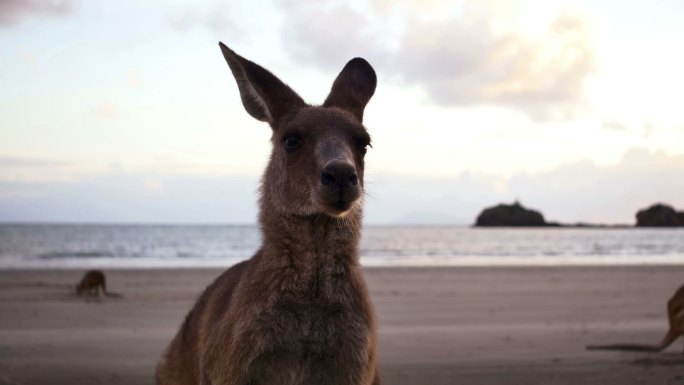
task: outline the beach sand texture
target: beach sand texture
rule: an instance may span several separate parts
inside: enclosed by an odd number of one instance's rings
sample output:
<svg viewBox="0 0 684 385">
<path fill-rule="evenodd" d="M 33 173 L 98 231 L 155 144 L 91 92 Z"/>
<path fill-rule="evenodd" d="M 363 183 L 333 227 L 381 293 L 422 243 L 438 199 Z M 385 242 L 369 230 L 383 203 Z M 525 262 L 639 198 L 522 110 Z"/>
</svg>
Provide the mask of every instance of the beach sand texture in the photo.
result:
<svg viewBox="0 0 684 385">
<path fill-rule="evenodd" d="M 681 338 L 663 353 L 633 353 L 584 350 L 584 345 L 616 342 L 657 343 L 667 330 L 665 302 L 684 281 L 684 266 L 654 266 L 606 267 L 460 267 L 438 268 L 366 268 L 365 272 L 379 320 L 379 358 L 382 383 L 395 385 L 486 384 L 684 384 L 684 359 Z M 0 384 L 153 384 L 154 366 L 199 294 L 222 271 L 218 269 L 138 269 L 106 271 L 109 290 L 121 294 L 121 299 L 112 297 L 84 299 L 74 295 L 73 286 L 81 277 L 83 270 L 0 270 Z"/>
</svg>

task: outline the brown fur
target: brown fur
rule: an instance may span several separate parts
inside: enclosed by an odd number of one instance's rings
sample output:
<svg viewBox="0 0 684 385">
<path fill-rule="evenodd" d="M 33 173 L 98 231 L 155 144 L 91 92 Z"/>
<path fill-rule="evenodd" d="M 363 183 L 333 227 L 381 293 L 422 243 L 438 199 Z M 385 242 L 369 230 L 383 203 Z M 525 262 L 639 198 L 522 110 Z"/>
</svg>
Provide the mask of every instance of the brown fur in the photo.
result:
<svg viewBox="0 0 684 385">
<path fill-rule="evenodd" d="M 624 344 L 598 345 L 590 345 L 585 348 L 591 350 L 615 350 L 638 351 L 649 351 L 656 352 L 664 350 L 676 340 L 679 336 L 684 335 L 684 284 L 674 294 L 667 304 L 667 310 L 669 326 L 669 330 L 658 345 Z M 682 353 L 684 354 L 684 349 Z"/>
<path fill-rule="evenodd" d="M 329 96 L 322 106 L 308 106 L 295 92 L 265 69 L 241 57 L 220 42 L 223 54 L 237 82 L 244 107 L 255 118 L 269 123 L 273 131 L 271 157 L 262 179 L 259 220 L 264 243 L 252 258 L 228 269 L 206 289 L 188 315 L 157 366 L 156 384 L 238 384 L 243 385 L 286 384 L 379 384 L 376 361 L 376 330 L 374 314 L 358 260 L 358 248 L 362 210 L 364 155 L 371 140 L 362 124 L 363 110 L 375 90 L 376 80 L 374 71 L 364 59 L 353 59 L 344 68 L 334 83 Z"/>
<path fill-rule="evenodd" d="M 80 281 L 76 286 L 76 293 L 79 295 L 85 294 L 88 295 L 99 295 L 101 289 L 102 293 L 106 295 L 107 294 L 106 287 L 106 281 L 104 273 L 100 270 L 88 270 L 84 275 Z"/>
</svg>

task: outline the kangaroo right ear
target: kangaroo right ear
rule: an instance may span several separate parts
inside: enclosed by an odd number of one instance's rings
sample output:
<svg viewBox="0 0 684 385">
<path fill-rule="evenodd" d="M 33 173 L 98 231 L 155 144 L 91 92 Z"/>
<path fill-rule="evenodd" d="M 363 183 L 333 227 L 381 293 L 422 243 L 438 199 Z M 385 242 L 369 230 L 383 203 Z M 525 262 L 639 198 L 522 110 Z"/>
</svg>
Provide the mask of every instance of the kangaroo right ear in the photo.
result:
<svg viewBox="0 0 684 385">
<path fill-rule="evenodd" d="M 240 56 L 221 42 L 218 42 L 223 54 L 236 80 L 243 105 L 247 112 L 256 119 L 270 123 L 273 129 L 277 123 L 285 114 L 305 106 L 304 100 L 288 86 L 267 70 L 260 66 Z"/>
<path fill-rule="evenodd" d="M 335 106 L 346 110 L 355 115 L 360 123 L 363 119 L 363 114 L 366 105 L 374 93 L 377 82 L 377 78 L 375 72 L 369 63 L 365 60 L 361 58 L 354 58 L 348 62 L 335 80 L 331 90 L 323 105 L 325 107 Z"/>
</svg>

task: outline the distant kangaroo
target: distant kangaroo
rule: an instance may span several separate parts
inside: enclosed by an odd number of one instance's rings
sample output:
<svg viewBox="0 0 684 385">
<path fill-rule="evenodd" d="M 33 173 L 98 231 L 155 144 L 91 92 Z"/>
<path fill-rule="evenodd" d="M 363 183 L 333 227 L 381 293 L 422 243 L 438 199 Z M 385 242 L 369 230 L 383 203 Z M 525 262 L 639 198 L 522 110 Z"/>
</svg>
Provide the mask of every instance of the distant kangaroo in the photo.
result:
<svg viewBox="0 0 684 385">
<path fill-rule="evenodd" d="M 646 351 L 655 352 L 662 351 L 674 342 L 679 336 L 684 335 L 684 285 L 677 290 L 667 304 L 667 309 L 669 324 L 669 329 L 661 342 L 657 345 L 623 344 L 599 345 L 590 345 L 586 347 L 589 350 L 614 350 L 637 351 Z M 682 353 L 684 354 L 684 349 Z"/>
<path fill-rule="evenodd" d="M 88 270 L 84 275 L 80 281 L 76 286 L 76 293 L 79 295 L 85 294 L 90 295 L 94 294 L 99 295 L 100 288 L 103 294 L 107 296 L 106 285 L 106 281 L 104 273 L 100 270 Z"/>
<path fill-rule="evenodd" d="M 259 220 L 263 243 L 253 257 L 230 268 L 208 286 L 188 315 L 157 366 L 156 384 L 251 385 L 333 385 L 379 384 L 376 360 L 376 329 L 374 313 L 359 263 L 358 251 L 364 190 L 364 157 L 371 138 L 362 124 L 365 106 L 375 91 L 376 77 L 374 70 L 364 59 L 356 58 L 349 61 L 337 77 L 325 102 L 320 106 L 307 105 L 293 90 L 264 68 L 240 56 L 223 44 L 218 43 L 237 83 L 243 106 L 252 117 L 269 123 L 272 129 L 272 152 L 261 183 Z"/>
</svg>

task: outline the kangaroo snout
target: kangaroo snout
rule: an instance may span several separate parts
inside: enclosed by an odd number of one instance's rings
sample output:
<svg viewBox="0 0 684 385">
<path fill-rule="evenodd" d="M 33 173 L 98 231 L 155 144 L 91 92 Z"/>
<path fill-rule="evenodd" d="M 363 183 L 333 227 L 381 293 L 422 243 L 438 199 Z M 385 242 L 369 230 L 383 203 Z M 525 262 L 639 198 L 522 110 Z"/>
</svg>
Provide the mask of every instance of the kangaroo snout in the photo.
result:
<svg viewBox="0 0 684 385">
<path fill-rule="evenodd" d="M 319 198 L 331 214 L 338 215 L 347 211 L 355 201 L 359 198 L 360 194 L 359 177 L 356 169 L 354 165 L 346 161 L 340 160 L 334 160 L 327 163 L 323 168 L 320 174 L 320 193 Z"/>
<path fill-rule="evenodd" d="M 332 161 L 324 167 L 321 173 L 321 184 L 328 188 L 336 188 L 343 189 L 352 186 L 358 186 L 358 176 L 355 167 L 350 163 L 342 161 Z"/>
</svg>

